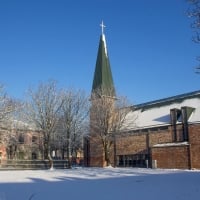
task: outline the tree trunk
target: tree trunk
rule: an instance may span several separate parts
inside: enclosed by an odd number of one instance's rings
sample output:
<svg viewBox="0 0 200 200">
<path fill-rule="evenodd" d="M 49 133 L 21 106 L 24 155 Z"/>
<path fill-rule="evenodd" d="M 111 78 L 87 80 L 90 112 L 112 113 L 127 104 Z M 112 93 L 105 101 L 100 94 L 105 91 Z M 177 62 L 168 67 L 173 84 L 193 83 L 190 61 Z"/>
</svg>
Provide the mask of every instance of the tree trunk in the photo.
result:
<svg viewBox="0 0 200 200">
<path fill-rule="evenodd" d="M 106 163 L 106 166 L 110 166 L 111 162 L 110 164 L 110 154 L 109 149 L 107 143 L 105 146 L 105 150 L 104 154 Z"/>
<path fill-rule="evenodd" d="M 64 144 L 61 151 L 62 151 L 62 160 L 64 160 L 65 154 L 65 149 Z"/>
<path fill-rule="evenodd" d="M 50 167 L 50 171 L 51 170 L 54 168 L 52 156 L 51 158 L 51 155 L 49 151 L 48 158 Z"/>
<path fill-rule="evenodd" d="M 53 160 L 51 156 L 51 152 L 49 142 L 47 141 L 44 147 L 45 147 L 44 151 L 45 149 L 45 159 L 48 159 L 49 161 L 50 168 L 52 171 L 53 167 Z"/>
</svg>

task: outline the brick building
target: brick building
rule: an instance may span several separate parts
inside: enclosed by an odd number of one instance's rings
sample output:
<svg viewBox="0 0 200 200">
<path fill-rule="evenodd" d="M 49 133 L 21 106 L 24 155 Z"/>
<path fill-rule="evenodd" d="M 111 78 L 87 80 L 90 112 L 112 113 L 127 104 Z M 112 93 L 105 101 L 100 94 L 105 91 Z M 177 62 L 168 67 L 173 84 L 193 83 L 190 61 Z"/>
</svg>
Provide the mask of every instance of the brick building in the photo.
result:
<svg viewBox="0 0 200 200">
<path fill-rule="evenodd" d="M 199 122 L 200 114 L 200 91 L 198 91 L 189 93 L 168 98 L 134 106 L 132 111 L 127 115 L 127 120 L 124 126 L 124 132 L 123 137 L 117 136 L 116 139 L 116 154 L 117 166 L 132 166 L 145 167 L 148 161 L 149 166 L 156 164 L 158 168 L 180 168 L 185 169 L 200 168 L 200 120 Z M 131 123 L 134 118 L 135 120 Z"/>
<path fill-rule="evenodd" d="M 37 131 L 36 131 L 29 126 L 25 123 L 19 121 L 13 120 L 15 121 L 10 121 L 10 126 L 4 126 L 6 127 L 1 126 L 0 129 L 0 134 L 1 138 L 0 145 L 0 156 L 1 164 L 3 161 L 12 160 L 30 160 L 41 159 L 43 158 L 43 154 L 42 135 Z"/>
<path fill-rule="evenodd" d="M 134 106 L 131 107 L 131 111 L 127 115 L 120 133 L 116 134 L 111 150 L 111 166 L 128 167 L 148 167 L 168 168 L 191 169 L 196 168 L 200 169 L 200 91 L 196 91 L 190 93 L 179 95 Z M 92 90 L 92 92 L 97 88 L 107 88 L 113 90 L 113 97 L 115 97 L 115 93 L 111 70 L 109 61 L 104 33 L 102 32 L 100 39 Z M 102 146 L 100 141 L 94 140 L 95 135 L 91 130 L 89 137 L 85 139 L 84 148 L 85 166 L 96 166 L 101 167 L 105 166 L 105 160 Z M 104 96 L 107 94 L 101 94 Z"/>
</svg>

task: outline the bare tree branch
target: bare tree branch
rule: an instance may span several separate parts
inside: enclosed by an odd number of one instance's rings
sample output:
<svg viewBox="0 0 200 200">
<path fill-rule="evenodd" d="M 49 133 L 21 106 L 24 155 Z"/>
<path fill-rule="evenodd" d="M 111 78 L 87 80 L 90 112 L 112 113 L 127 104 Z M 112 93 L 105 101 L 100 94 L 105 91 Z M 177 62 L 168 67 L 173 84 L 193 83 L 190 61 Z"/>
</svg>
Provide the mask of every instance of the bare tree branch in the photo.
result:
<svg viewBox="0 0 200 200">
<path fill-rule="evenodd" d="M 118 98 L 110 96 L 103 96 L 101 91 L 96 90 L 92 95 L 91 100 L 92 106 L 91 104 L 90 117 L 90 123 L 91 133 L 90 134 L 91 142 L 98 144 L 100 140 L 101 142 L 105 160 L 106 161 L 106 165 L 110 165 L 110 157 L 111 145 L 112 147 L 114 141 L 114 137 L 118 134 L 119 134 L 121 129 L 124 124 L 126 116 L 130 110 L 130 107 L 126 98 L 124 97 L 118 97 Z"/>
<path fill-rule="evenodd" d="M 44 157 L 49 159 L 50 160 L 51 168 L 53 163 L 53 161 L 52 163 L 50 144 L 51 144 L 53 134 L 56 132 L 56 127 L 58 123 L 59 115 L 59 113 L 64 101 L 61 95 L 61 91 L 57 90 L 57 85 L 55 81 L 49 81 L 45 84 L 41 83 L 35 91 L 32 89 L 29 90 L 29 95 L 30 99 L 28 102 L 26 109 L 26 116 L 29 121 L 33 123 L 38 130 L 40 130 L 43 135 L 44 153 Z"/>
<path fill-rule="evenodd" d="M 8 96 L 5 91 L 4 87 L 1 83 L 0 86 L 0 144 L 3 144 L 7 149 L 10 144 L 16 144 L 17 139 L 16 132 L 15 134 L 12 130 L 15 126 L 15 114 L 21 106 L 21 103 L 9 97 Z"/>
<path fill-rule="evenodd" d="M 191 27 L 194 32 L 194 35 L 192 37 L 192 41 L 195 43 L 200 43 L 200 0 L 186 0 L 189 2 L 190 6 L 187 12 L 187 16 L 191 19 Z M 196 67 L 196 71 L 194 72 L 199 73 L 199 67 Z M 197 59 L 198 60 L 199 60 L 198 56 Z"/>
<path fill-rule="evenodd" d="M 83 91 L 77 90 L 79 91 L 77 91 L 70 89 L 63 92 L 63 99 L 64 103 L 63 103 L 61 108 L 60 129 L 61 130 L 57 135 L 57 137 L 61 139 L 60 143 L 63 147 L 63 158 L 64 156 L 64 151 L 66 151 L 67 155 L 67 159 L 70 160 L 71 155 L 76 157 L 77 153 L 78 150 L 82 149 L 82 145 L 83 135 L 86 130 L 85 129 L 88 123 L 89 103 L 88 99 Z"/>
</svg>

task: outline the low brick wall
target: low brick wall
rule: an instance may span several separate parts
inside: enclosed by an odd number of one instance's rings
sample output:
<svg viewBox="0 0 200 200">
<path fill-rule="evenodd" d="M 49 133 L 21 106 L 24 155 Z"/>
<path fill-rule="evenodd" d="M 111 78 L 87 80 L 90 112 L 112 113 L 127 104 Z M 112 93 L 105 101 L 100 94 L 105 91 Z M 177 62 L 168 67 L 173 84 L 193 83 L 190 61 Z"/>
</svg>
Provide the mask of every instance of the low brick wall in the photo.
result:
<svg viewBox="0 0 200 200">
<path fill-rule="evenodd" d="M 157 167 L 160 168 L 179 169 L 190 169 L 190 165 L 189 150 L 189 145 L 185 145 L 181 146 L 168 146 L 158 147 L 154 147 L 151 149 L 152 157 L 152 161 L 155 160 L 157 161 Z"/>
<path fill-rule="evenodd" d="M 191 125 L 189 129 L 190 132 L 189 137 L 189 141 L 191 145 L 191 168 L 194 169 L 200 169 L 200 125 L 198 124 L 194 125 Z"/>
<path fill-rule="evenodd" d="M 21 170 L 28 169 L 48 169 L 50 168 L 50 164 L 48 160 L 1 160 L 0 163 L 0 170 L 14 170 L 19 169 L 17 170 L 23 169 Z M 69 162 L 65 160 L 54 160 L 53 163 L 54 168 L 57 169 L 62 169 L 69 168 Z"/>
</svg>

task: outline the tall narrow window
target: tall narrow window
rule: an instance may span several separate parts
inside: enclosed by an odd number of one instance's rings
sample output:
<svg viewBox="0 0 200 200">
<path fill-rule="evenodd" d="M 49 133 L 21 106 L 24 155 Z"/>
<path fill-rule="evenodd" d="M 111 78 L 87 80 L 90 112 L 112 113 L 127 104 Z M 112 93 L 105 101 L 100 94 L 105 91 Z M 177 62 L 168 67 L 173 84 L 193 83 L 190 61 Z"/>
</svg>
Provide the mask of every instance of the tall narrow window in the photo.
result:
<svg viewBox="0 0 200 200">
<path fill-rule="evenodd" d="M 174 142 L 178 141 L 177 140 L 177 126 L 176 128 L 177 121 L 181 114 L 181 111 L 178 109 L 174 108 L 170 110 L 171 124 L 172 124 L 173 138 Z"/>
<path fill-rule="evenodd" d="M 18 138 L 18 142 L 21 144 L 24 144 L 24 134 L 20 134 Z"/>
<path fill-rule="evenodd" d="M 189 138 L 188 133 L 188 120 L 194 110 L 195 109 L 190 107 L 184 106 L 186 107 L 182 107 L 181 110 L 182 118 L 183 134 L 183 139 L 184 141 L 188 141 Z"/>
</svg>

